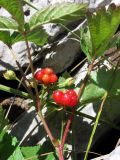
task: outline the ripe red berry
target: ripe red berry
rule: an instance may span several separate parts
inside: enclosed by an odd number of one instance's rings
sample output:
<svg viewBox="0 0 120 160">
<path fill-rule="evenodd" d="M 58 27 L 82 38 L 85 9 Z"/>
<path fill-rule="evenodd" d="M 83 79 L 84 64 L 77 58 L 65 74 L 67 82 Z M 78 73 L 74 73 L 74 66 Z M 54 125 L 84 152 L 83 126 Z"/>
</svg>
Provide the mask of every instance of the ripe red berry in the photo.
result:
<svg viewBox="0 0 120 160">
<path fill-rule="evenodd" d="M 73 107 L 77 105 L 78 101 L 78 97 L 76 96 L 71 96 L 70 107 Z"/>
<path fill-rule="evenodd" d="M 54 91 L 52 97 L 55 102 L 59 105 L 62 105 L 62 98 L 64 95 L 65 94 L 61 91 L 59 90 L 55 90 L 57 91 Z"/>
<path fill-rule="evenodd" d="M 50 83 L 50 76 L 48 74 L 44 74 L 42 77 L 42 82 L 46 85 Z"/>
<path fill-rule="evenodd" d="M 61 100 L 64 107 L 65 106 L 70 106 L 71 98 L 71 96 L 69 94 L 65 93 L 62 98 Z"/>
<path fill-rule="evenodd" d="M 72 89 L 71 89 L 66 92 L 66 93 L 70 95 L 74 96 L 78 97 L 77 96 L 76 92 Z"/>
<path fill-rule="evenodd" d="M 35 79 L 39 81 L 41 81 L 44 73 L 44 70 L 42 69 L 38 71 L 37 71 L 34 76 Z"/>
<path fill-rule="evenodd" d="M 58 79 L 58 78 L 54 72 L 53 69 L 52 69 L 48 67 L 43 69 L 42 69 L 36 72 L 34 76 L 35 79 L 42 82 L 42 83 L 46 85 L 51 83 L 55 83 Z"/>
<path fill-rule="evenodd" d="M 54 83 L 57 82 L 58 78 L 56 75 L 57 74 L 51 74 L 50 77 L 50 83 Z"/>
<path fill-rule="evenodd" d="M 49 75 L 54 73 L 53 69 L 48 67 L 44 69 L 44 73 Z"/>
<path fill-rule="evenodd" d="M 77 105 L 78 101 L 78 97 L 75 91 L 71 89 L 72 90 L 69 90 L 65 93 L 64 93 L 61 91 L 54 91 L 53 94 L 53 100 L 59 105 L 63 105 L 64 107 L 68 106 L 69 107 L 75 107 Z"/>
</svg>

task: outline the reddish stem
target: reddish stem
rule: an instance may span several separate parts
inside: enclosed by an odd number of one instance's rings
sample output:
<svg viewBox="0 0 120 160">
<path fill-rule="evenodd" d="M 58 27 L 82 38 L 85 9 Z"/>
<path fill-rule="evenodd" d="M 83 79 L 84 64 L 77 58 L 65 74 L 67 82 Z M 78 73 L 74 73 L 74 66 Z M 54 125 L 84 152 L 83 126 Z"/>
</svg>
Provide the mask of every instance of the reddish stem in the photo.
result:
<svg viewBox="0 0 120 160">
<path fill-rule="evenodd" d="M 58 155 L 59 159 L 60 160 L 64 160 L 63 154 L 63 150 L 61 146 L 62 145 L 59 145 L 56 150 L 57 150 Z"/>
<path fill-rule="evenodd" d="M 34 69 L 32 60 L 29 46 L 27 37 L 26 32 L 21 33 L 23 34 L 26 46 L 28 54 L 28 58 L 30 63 L 30 66 L 32 74 L 34 84 L 36 96 L 36 111 L 39 111 L 41 106 L 41 104 L 39 98 L 39 94 L 36 81 L 34 77 Z M 39 100 L 39 104 L 38 106 L 38 102 Z"/>
<path fill-rule="evenodd" d="M 65 142 L 67 138 L 68 132 L 70 131 L 70 127 L 74 116 L 75 109 L 75 107 L 72 111 L 70 116 L 67 122 L 64 133 L 62 139 L 61 146 L 62 150 L 63 150 Z"/>
<path fill-rule="evenodd" d="M 56 148 L 58 154 L 59 160 L 64 160 L 63 154 L 61 148 L 60 146 L 59 148 L 59 143 L 57 139 L 54 138 L 44 118 L 40 110 L 41 105 L 39 97 L 39 94 L 36 81 L 34 78 L 34 70 L 32 61 L 31 57 L 30 50 L 26 34 L 26 32 L 23 32 L 23 34 L 25 41 L 28 53 L 28 57 L 30 62 L 31 71 L 32 73 L 33 79 L 35 86 L 36 100 L 36 109 L 37 113 L 41 120 L 43 124 L 44 128 L 50 139 L 54 147 L 57 148 L 57 150 Z"/>
<path fill-rule="evenodd" d="M 63 135 L 61 144 L 62 150 L 63 150 L 65 142 L 67 138 L 67 136 L 69 132 L 74 116 L 75 110 L 75 109 L 74 107 L 69 118 L 66 125 Z M 79 101 L 81 97 L 85 88 L 87 82 L 90 74 L 94 65 L 94 59 L 90 65 L 89 65 L 87 74 L 86 75 L 83 81 L 83 83 L 82 83 L 78 93 L 78 99 Z"/>
</svg>

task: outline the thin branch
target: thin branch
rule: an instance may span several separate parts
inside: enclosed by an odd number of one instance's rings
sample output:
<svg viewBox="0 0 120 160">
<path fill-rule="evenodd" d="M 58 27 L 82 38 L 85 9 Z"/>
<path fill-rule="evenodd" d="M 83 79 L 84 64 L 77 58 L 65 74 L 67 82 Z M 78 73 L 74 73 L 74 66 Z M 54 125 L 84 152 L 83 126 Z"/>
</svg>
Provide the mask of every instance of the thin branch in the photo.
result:
<svg viewBox="0 0 120 160">
<path fill-rule="evenodd" d="M 23 33 L 23 34 L 25 41 L 28 53 L 28 58 L 30 62 L 31 72 L 32 72 L 33 80 L 35 86 L 36 100 L 36 111 L 39 117 L 43 124 L 44 128 L 50 139 L 58 154 L 59 160 L 64 160 L 63 153 L 62 155 L 61 149 L 59 145 L 59 141 L 53 137 L 53 136 L 43 116 L 41 111 L 40 110 L 41 105 L 39 97 L 39 94 L 36 81 L 34 78 L 34 70 L 32 61 L 31 57 L 30 50 L 26 34 L 26 32 Z"/>
<path fill-rule="evenodd" d="M 74 116 L 75 109 L 73 109 L 71 114 L 67 122 L 63 135 L 61 144 L 62 150 L 64 147 L 64 145 L 67 138 L 68 132 L 69 134 L 71 124 Z"/>
<path fill-rule="evenodd" d="M 23 32 L 23 37 L 24 35 L 25 43 L 27 48 L 29 63 L 30 61 L 30 66 L 32 74 L 34 86 L 35 86 L 36 100 L 36 111 L 38 112 L 40 109 L 41 104 L 40 103 L 39 94 L 36 81 L 34 77 L 34 69 L 31 57 L 30 50 L 27 38 L 26 33 L 27 32 Z"/>
<path fill-rule="evenodd" d="M 74 107 L 69 118 L 66 125 L 63 136 L 61 144 L 62 150 L 64 147 L 64 145 L 67 138 L 68 132 L 69 134 L 70 127 L 72 123 L 73 118 L 74 118 L 75 109 Z M 86 75 L 80 87 L 78 94 L 78 99 L 79 101 L 82 95 L 84 90 L 89 77 L 94 65 L 94 58 L 92 62 L 90 65 L 89 65 L 87 74 Z"/>
<path fill-rule="evenodd" d="M 31 89 L 27 84 L 26 82 L 27 80 L 29 84 L 29 82 L 26 77 L 22 68 L 18 60 L 17 59 L 17 58 L 11 46 L 9 46 L 9 48 L 11 52 L 11 54 L 12 54 L 15 61 L 20 71 L 22 77 L 22 81 L 19 81 L 19 79 L 17 79 L 20 83 L 21 84 L 24 86 L 27 91 L 31 96 L 33 100 L 35 99 Z"/>
<path fill-rule="evenodd" d="M 99 108 L 99 109 L 96 119 L 92 132 L 88 143 L 87 149 L 85 155 L 84 160 L 87 160 L 88 155 L 93 139 L 93 138 L 95 134 L 98 124 L 100 118 L 103 108 L 103 107 L 108 95 L 108 91 L 107 93 L 106 91 L 103 97 L 103 100 Z"/>
<path fill-rule="evenodd" d="M 38 9 L 34 4 L 33 6 L 33 3 L 28 2 L 30 1 L 24 0 L 23 0 L 24 2 L 25 3 L 29 6 L 38 11 L 39 11 L 39 7 Z"/>
<path fill-rule="evenodd" d="M 83 63 L 87 60 L 87 57 L 85 58 L 76 65 L 75 67 L 71 69 L 70 73 L 71 73 L 75 70 Z"/>
<path fill-rule="evenodd" d="M 42 122 L 46 132 L 48 135 L 52 143 L 53 143 L 54 143 L 55 139 L 52 135 L 45 120 L 42 114 L 40 113 L 42 112 L 38 112 L 38 116 L 39 116 Z M 54 145 L 55 144 L 53 144 L 53 145 Z"/>
<path fill-rule="evenodd" d="M 90 65 L 89 65 L 87 73 L 80 87 L 78 94 L 78 99 L 79 101 L 81 97 L 85 88 L 87 82 L 91 72 L 94 66 L 94 59 Z"/>
<path fill-rule="evenodd" d="M 11 108 L 14 103 L 16 95 L 17 94 L 15 94 L 11 103 L 7 112 L 5 116 L 5 118 L 6 120 L 10 112 Z M 22 83 L 23 79 L 23 77 L 22 77 L 18 85 L 17 90 L 19 89 Z M 25 76 L 29 68 L 29 66 L 28 66 L 25 72 Z"/>
<path fill-rule="evenodd" d="M 79 36 L 73 31 L 72 31 L 64 25 L 62 24 L 60 24 L 61 26 L 73 35 L 77 38 L 79 39 L 77 40 L 80 40 L 80 36 Z"/>
</svg>

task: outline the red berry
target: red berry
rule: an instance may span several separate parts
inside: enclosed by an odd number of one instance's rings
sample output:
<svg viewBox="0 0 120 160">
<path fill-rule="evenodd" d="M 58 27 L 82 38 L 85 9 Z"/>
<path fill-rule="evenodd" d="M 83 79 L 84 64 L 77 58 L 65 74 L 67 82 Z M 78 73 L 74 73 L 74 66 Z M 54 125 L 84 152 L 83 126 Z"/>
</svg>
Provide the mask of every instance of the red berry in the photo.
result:
<svg viewBox="0 0 120 160">
<path fill-rule="evenodd" d="M 42 77 L 42 82 L 46 85 L 50 83 L 50 76 L 48 74 L 44 74 Z"/>
<path fill-rule="evenodd" d="M 54 73 L 53 69 L 48 67 L 44 69 L 44 73 L 49 75 Z"/>
<path fill-rule="evenodd" d="M 65 107 L 66 106 L 73 107 L 77 105 L 78 101 L 78 97 L 75 91 L 73 90 L 68 90 L 65 94 L 61 91 L 57 90 L 59 91 L 54 91 L 53 94 L 53 100 L 59 105 L 63 105 Z"/>
<path fill-rule="evenodd" d="M 50 83 L 54 83 L 57 82 L 58 78 L 56 75 L 57 74 L 51 74 L 50 77 Z"/>
<path fill-rule="evenodd" d="M 66 106 L 73 107 L 77 105 L 78 101 L 78 97 L 75 91 L 71 89 L 72 90 L 68 90 L 65 94 L 63 100 L 64 105 Z"/>
<path fill-rule="evenodd" d="M 77 96 L 76 92 L 72 89 L 71 89 L 66 92 L 66 93 L 70 95 L 74 96 L 78 97 Z"/>
<path fill-rule="evenodd" d="M 61 91 L 58 90 L 54 91 L 52 97 L 55 102 L 60 105 L 62 105 L 62 98 L 64 95 L 65 94 Z"/>
<path fill-rule="evenodd" d="M 37 71 L 34 76 L 35 79 L 39 81 L 41 81 L 44 74 L 44 69 L 40 69 L 42 70 Z"/>
<path fill-rule="evenodd" d="M 73 107 L 77 105 L 78 101 L 78 97 L 76 96 L 71 96 L 70 107 Z"/>
<path fill-rule="evenodd" d="M 66 93 L 65 93 L 62 98 L 61 100 L 64 107 L 65 106 L 70 106 L 71 102 L 71 95 L 70 95 Z"/>
</svg>

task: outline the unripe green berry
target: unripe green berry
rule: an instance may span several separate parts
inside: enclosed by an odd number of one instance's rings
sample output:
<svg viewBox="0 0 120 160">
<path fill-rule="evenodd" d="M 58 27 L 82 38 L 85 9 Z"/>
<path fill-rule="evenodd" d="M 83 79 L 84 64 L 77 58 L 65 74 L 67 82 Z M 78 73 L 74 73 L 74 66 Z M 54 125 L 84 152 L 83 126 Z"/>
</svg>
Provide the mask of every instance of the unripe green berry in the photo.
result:
<svg viewBox="0 0 120 160">
<path fill-rule="evenodd" d="M 17 78 L 15 72 L 11 70 L 7 70 L 4 74 L 3 72 L 3 75 L 6 80 L 16 80 Z"/>
</svg>

